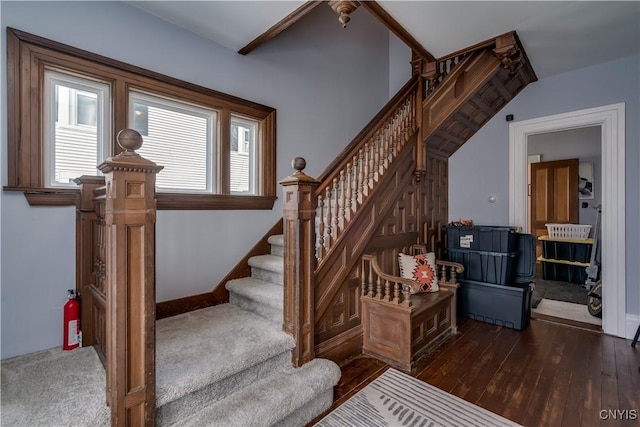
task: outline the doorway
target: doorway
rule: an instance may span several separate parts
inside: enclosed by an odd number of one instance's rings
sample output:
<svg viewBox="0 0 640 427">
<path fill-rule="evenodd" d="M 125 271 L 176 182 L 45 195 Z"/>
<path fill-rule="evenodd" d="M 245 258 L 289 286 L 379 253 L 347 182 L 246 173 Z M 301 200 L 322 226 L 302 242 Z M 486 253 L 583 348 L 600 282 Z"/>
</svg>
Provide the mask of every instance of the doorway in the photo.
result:
<svg viewBox="0 0 640 427">
<path fill-rule="evenodd" d="M 601 251 L 602 264 L 608 266 L 602 270 L 603 293 L 602 298 L 603 309 L 602 328 L 605 333 L 622 337 L 626 337 L 626 312 L 625 295 L 626 291 L 625 248 L 625 144 L 625 104 L 615 104 L 608 106 L 600 107 L 533 119 L 510 124 L 510 168 L 510 204 L 509 213 L 511 225 L 519 226 L 529 233 L 529 214 L 527 204 L 527 159 L 529 136 L 543 133 L 594 126 L 600 126 L 601 132 L 602 172 L 602 210 L 601 223 L 602 235 L 608 237 L 602 240 Z"/>
<path fill-rule="evenodd" d="M 529 206 L 529 231 L 537 237 L 535 289 L 532 298 L 532 312 L 534 317 L 546 319 L 550 317 L 559 322 L 570 323 L 598 330 L 602 324 L 601 319 L 590 314 L 588 307 L 588 291 L 585 287 L 586 269 L 590 264 L 595 235 L 596 209 L 591 208 L 600 205 L 601 191 L 600 187 L 601 155 L 601 126 L 592 126 L 531 135 L 528 138 L 529 181 L 530 189 Z M 548 223 L 555 224 L 582 224 L 575 230 L 575 242 L 565 238 L 554 237 L 547 227 Z M 580 191 L 581 178 L 585 180 L 584 190 Z M 551 227 L 554 233 L 560 227 Z M 588 170 L 589 174 L 582 173 Z"/>
</svg>

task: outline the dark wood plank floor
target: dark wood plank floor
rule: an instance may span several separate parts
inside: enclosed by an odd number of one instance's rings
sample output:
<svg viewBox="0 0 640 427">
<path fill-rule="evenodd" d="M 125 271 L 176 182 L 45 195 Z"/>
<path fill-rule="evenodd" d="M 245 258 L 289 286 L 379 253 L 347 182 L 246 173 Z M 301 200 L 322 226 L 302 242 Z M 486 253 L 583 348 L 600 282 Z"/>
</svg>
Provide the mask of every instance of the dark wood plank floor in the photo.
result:
<svg viewBox="0 0 640 427">
<path fill-rule="evenodd" d="M 630 341 L 612 337 L 590 330 L 533 319 L 527 331 L 517 331 L 467 319 L 460 319 L 459 333 L 421 361 L 413 371 L 412 376 L 525 426 L 640 426 L 640 346 L 631 349 Z M 334 409 L 388 369 L 389 365 L 367 356 L 360 356 L 343 366 L 341 379 L 335 390 Z"/>
</svg>

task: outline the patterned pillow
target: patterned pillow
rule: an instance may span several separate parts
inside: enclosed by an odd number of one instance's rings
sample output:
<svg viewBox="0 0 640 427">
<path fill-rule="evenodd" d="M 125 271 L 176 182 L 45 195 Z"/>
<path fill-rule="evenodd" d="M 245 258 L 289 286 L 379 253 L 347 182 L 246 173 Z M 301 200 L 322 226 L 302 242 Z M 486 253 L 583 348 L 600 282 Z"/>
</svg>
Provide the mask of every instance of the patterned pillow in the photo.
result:
<svg viewBox="0 0 640 427">
<path fill-rule="evenodd" d="M 421 254 L 413 256 L 400 253 L 399 260 L 400 276 L 418 282 L 419 286 L 418 292 L 424 293 L 427 292 L 436 292 L 439 290 L 437 273 L 435 258 L 435 253 L 431 252 L 426 254 Z"/>
</svg>

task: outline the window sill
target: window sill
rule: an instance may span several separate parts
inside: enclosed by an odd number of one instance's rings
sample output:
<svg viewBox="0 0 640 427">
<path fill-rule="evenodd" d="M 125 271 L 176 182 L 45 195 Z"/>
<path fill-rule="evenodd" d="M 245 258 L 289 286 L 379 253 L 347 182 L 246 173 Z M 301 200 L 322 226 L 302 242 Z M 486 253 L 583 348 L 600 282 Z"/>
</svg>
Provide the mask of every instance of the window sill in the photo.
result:
<svg viewBox="0 0 640 427">
<path fill-rule="evenodd" d="M 157 210 L 267 210 L 272 209 L 277 197 L 273 196 L 214 195 L 210 194 L 161 193 L 156 193 Z M 28 188 L 10 187 L 4 187 L 4 191 L 23 191 L 30 206 L 75 206 L 79 193 L 79 189 Z"/>
<path fill-rule="evenodd" d="M 157 206 L 158 210 L 267 210 L 272 209 L 277 198 L 274 196 L 256 196 L 204 194 L 166 193 L 157 193 Z"/>
</svg>

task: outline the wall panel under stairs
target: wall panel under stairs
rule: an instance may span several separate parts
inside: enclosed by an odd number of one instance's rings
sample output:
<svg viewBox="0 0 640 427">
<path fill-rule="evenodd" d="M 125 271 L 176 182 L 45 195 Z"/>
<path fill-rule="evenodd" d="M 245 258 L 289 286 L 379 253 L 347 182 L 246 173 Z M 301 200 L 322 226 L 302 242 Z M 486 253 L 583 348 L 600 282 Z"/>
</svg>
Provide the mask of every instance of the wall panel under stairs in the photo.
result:
<svg viewBox="0 0 640 427">
<path fill-rule="evenodd" d="M 317 357 L 325 357 L 340 363 L 361 352 L 362 340 L 361 314 L 360 310 L 361 276 L 356 260 L 364 253 L 375 254 L 383 270 L 398 273 L 397 255 L 414 243 L 423 243 L 441 259 L 444 255 L 443 227 L 448 221 L 448 158 L 518 93 L 537 78 L 519 45 L 505 54 L 505 49 L 502 43 L 498 49 L 484 48 L 465 56 L 422 103 L 422 130 L 426 170 L 417 181 L 412 174 L 416 167 L 415 156 L 410 161 L 399 158 L 396 172 L 385 178 L 370 206 L 357 214 L 362 216 L 353 222 L 359 225 L 343 235 L 342 247 L 323 260 L 316 276 L 315 352 Z M 518 41 L 516 36 L 507 35 L 504 39 Z"/>
</svg>

